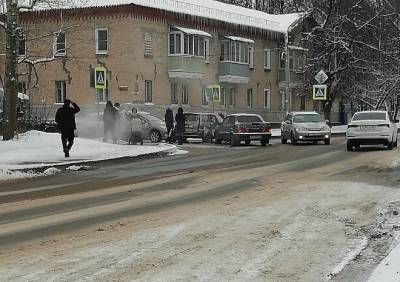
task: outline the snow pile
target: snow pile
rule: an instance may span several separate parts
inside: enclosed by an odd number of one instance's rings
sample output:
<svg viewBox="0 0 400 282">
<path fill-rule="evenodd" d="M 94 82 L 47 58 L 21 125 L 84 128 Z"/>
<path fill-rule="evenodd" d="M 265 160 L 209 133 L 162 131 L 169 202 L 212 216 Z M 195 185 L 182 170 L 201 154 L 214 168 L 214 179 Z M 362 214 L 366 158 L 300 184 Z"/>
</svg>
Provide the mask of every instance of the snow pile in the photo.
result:
<svg viewBox="0 0 400 282">
<path fill-rule="evenodd" d="M 88 139 L 76 138 L 73 146 L 70 152 L 70 158 L 65 158 L 62 148 L 60 134 L 56 133 L 48 133 L 37 131 L 31 131 L 20 135 L 19 138 L 11 141 L 0 141 L 0 180 L 7 180 L 17 178 L 35 177 L 41 175 L 51 175 L 61 172 L 53 166 L 60 165 L 106 160 L 127 157 L 133 157 L 162 152 L 168 154 L 173 154 L 178 152 L 176 145 L 160 144 L 149 146 L 124 145 L 110 144 Z M 31 172 L 26 172 L 26 170 L 39 168 L 50 167 L 42 174 Z M 72 166 L 71 171 L 77 168 Z M 24 172 L 16 171 L 14 170 L 24 170 Z"/>
<path fill-rule="evenodd" d="M 367 282 L 379 282 L 383 281 L 388 282 L 396 282 L 400 281 L 400 245 L 399 245 L 394 249 L 390 252 L 390 253 L 379 265 L 374 271 L 370 278 Z"/>
</svg>

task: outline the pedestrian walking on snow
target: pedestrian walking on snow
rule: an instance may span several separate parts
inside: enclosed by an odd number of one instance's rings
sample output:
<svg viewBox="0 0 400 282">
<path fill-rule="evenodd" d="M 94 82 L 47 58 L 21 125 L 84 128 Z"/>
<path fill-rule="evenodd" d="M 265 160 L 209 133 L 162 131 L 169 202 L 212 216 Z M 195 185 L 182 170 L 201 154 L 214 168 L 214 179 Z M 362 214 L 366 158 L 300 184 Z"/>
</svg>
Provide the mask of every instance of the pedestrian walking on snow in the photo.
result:
<svg viewBox="0 0 400 282">
<path fill-rule="evenodd" d="M 55 119 L 59 129 L 61 133 L 61 138 L 65 157 L 69 157 L 69 152 L 71 149 L 74 142 L 74 130 L 76 130 L 75 114 L 79 112 L 80 110 L 79 106 L 75 103 L 68 99 L 66 99 L 63 106 L 57 110 Z"/>
<path fill-rule="evenodd" d="M 166 112 L 164 118 L 165 118 L 165 122 L 167 130 L 167 142 L 170 143 L 172 142 L 173 129 L 174 125 L 174 118 L 172 109 L 168 108 L 167 107 Z"/>
<path fill-rule="evenodd" d="M 176 132 L 178 139 L 178 144 L 181 145 L 183 144 L 184 135 L 185 129 L 185 116 L 183 112 L 183 108 L 179 106 L 178 111 L 178 112 L 175 117 L 176 125 Z"/>
<path fill-rule="evenodd" d="M 103 143 L 107 141 L 108 134 L 109 135 L 110 133 L 114 144 L 115 142 L 116 144 L 116 136 L 115 132 L 116 128 L 116 125 L 119 119 L 119 114 L 118 110 L 114 107 L 111 101 L 107 101 L 106 106 L 103 113 L 104 133 Z"/>
</svg>

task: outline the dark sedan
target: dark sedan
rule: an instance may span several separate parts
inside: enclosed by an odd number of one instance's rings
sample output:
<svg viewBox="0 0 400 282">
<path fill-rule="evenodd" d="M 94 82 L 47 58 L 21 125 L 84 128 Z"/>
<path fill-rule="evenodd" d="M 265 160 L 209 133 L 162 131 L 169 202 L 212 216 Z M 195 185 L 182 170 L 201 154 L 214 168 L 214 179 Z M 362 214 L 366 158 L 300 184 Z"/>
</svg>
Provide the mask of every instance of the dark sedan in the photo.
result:
<svg viewBox="0 0 400 282">
<path fill-rule="evenodd" d="M 243 140 L 247 146 L 253 141 L 260 141 L 262 146 L 266 146 L 269 142 L 271 135 L 271 128 L 269 123 L 265 122 L 261 116 L 254 114 L 232 114 L 227 116 L 221 124 L 217 126 L 215 134 L 215 142 L 219 144 L 223 141 L 228 141 L 232 147 L 240 144 Z"/>
</svg>

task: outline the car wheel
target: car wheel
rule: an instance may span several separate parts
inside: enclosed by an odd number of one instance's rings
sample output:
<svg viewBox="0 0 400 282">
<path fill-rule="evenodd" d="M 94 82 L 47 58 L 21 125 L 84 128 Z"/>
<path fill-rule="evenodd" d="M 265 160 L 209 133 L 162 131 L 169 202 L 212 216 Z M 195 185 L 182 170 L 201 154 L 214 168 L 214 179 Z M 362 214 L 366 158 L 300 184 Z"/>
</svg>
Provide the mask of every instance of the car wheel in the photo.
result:
<svg viewBox="0 0 400 282">
<path fill-rule="evenodd" d="M 149 138 L 152 143 L 156 143 L 161 141 L 162 139 L 161 133 L 159 131 L 155 130 L 151 130 L 150 135 L 149 133 Z"/>
<path fill-rule="evenodd" d="M 319 141 L 315 140 L 313 142 L 314 146 L 316 144 L 318 144 L 318 142 Z"/>
<path fill-rule="evenodd" d="M 389 142 L 387 145 L 387 149 L 390 150 L 392 150 L 394 146 L 393 143 L 394 142 Z"/>
<path fill-rule="evenodd" d="M 281 142 L 282 144 L 286 144 L 287 143 L 287 139 L 282 136 L 281 137 Z"/>
<path fill-rule="evenodd" d="M 393 147 L 396 148 L 398 146 L 397 139 L 394 143 L 393 141 Z"/>
<path fill-rule="evenodd" d="M 245 145 L 247 145 L 247 146 L 251 144 L 251 140 L 245 140 Z"/>
<path fill-rule="evenodd" d="M 291 133 L 291 142 L 294 146 L 295 145 L 297 144 L 297 140 L 295 138 L 293 133 Z"/>
<path fill-rule="evenodd" d="M 230 146 L 232 147 L 237 145 L 237 142 L 235 137 L 232 133 L 230 136 Z"/>
<path fill-rule="evenodd" d="M 325 145 L 330 145 L 330 139 L 325 139 L 324 141 Z"/>
<path fill-rule="evenodd" d="M 347 141 L 347 146 L 346 144 L 347 150 L 348 151 L 353 151 L 353 145 L 351 141 Z"/>
<path fill-rule="evenodd" d="M 222 142 L 222 141 L 219 137 L 217 133 L 216 132 L 215 139 L 215 143 L 217 144 L 221 144 Z"/>
</svg>

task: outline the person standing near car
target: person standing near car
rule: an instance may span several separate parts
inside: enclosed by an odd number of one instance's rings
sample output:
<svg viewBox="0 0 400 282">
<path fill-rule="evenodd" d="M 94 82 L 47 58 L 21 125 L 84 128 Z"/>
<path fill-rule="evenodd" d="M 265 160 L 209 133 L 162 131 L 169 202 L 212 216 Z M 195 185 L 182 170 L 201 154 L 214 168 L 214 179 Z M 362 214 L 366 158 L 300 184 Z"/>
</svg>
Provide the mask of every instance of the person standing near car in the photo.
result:
<svg viewBox="0 0 400 282">
<path fill-rule="evenodd" d="M 116 138 L 115 129 L 117 122 L 119 118 L 119 114 L 118 110 L 114 107 L 111 101 L 107 101 L 106 106 L 104 110 L 103 116 L 104 128 L 104 135 L 103 142 L 107 141 L 108 134 L 110 133 L 113 140 L 113 143 L 116 143 Z"/>
<path fill-rule="evenodd" d="M 56 122 L 61 133 L 61 138 L 65 157 L 69 157 L 69 152 L 71 149 L 74 142 L 74 130 L 76 130 L 75 114 L 79 112 L 80 110 L 79 106 L 75 103 L 68 99 L 66 99 L 63 106 L 57 110 L 55 118 Z"/>
<path fill-rule="evenodd" d="M 184 136 L 183 137 L 185 130 L 185 120 L 186 122 L 185 116 L 183 112 L 183 108 L 179 106 L 178 111 L 175 117 L 176 125 L 176 132 L 178 139 L 178 144 L 181 145 L 183 144 L 183 140 Z"/>
<path fill-rule="evenodd" d="M 165 116 L 165 122 L 167 130 L 167 142 L 170 143 L 172 142 L 172 137 L 174 124 L 174 120 L 173 113 L 172 109 L 168 108 L 167 107 L 166 112 L 164 118 Z"/>
</svg>

